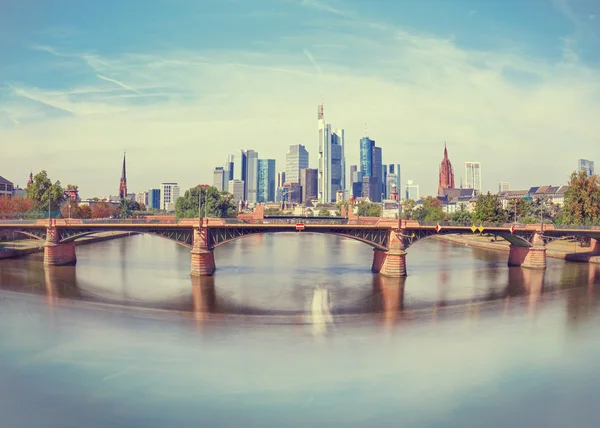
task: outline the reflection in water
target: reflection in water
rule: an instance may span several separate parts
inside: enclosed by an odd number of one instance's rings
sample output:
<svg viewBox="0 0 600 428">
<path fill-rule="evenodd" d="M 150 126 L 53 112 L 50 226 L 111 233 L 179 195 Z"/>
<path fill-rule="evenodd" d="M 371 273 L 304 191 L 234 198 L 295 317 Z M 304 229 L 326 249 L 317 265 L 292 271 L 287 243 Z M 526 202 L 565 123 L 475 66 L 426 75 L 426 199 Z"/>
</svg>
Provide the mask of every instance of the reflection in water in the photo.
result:
<svg viewBox="0 0 600 428">
<path fill-rule="evenodd" d="M 382 319 L 385 327 L 392 327 L 402 315 L 404 306 L 404 289 L 406 281 L 406 278 L 390 278 L 379 275 L 374 275 L 373 280 L 373 288 L 375 292 L 379 294 L 381 306 L 377 310 L 383 314 Z"/>
<path fill-rule="evenodd" d="M 198 321 L 202 321 L 208 316 L 206 315 L 217 311 L 216 296 L 214 277 L 205 277 L 191 276 L 192 290 L 193 310 L 194 318 Z"/>
<path fill-rule="evenodd" d="M 333 325 L 333 317 L 331 311 L 330 298 L 328 290 L 320 285 L 314 289 L 310 303 L 310 307 L 308 315 L 308 319 L 311 325 L 313 335 L 318 336 L 325 334 L 332 323 Z"/>
</svg>

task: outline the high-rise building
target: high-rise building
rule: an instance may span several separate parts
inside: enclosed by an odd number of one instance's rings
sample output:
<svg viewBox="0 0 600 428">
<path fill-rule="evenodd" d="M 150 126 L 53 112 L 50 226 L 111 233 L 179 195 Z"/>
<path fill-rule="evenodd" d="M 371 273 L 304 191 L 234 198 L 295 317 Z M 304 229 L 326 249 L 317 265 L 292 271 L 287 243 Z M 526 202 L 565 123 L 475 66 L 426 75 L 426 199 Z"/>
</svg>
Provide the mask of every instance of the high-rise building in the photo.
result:
<svg viewBox="0 0 600 428">
<path fill-rule="evenodd" d="M 363 176 L 362 180 L 362 198 L 368 198 L 372 202 L 380 202 L 381 196 L 380 191 L 381 187 L 376 177 L 370 176 Z"/>
<path fill-rule="evenodd" d="M 383 168 L 382 165 L 382 149 L 379 147 L 373 147 L 372 166 L 373 178 L 375 178 L 375 183 L 374 191 L 375 189 L 374 199 L 372 198 L 370 199 L 374 202 L 381 202 L 382 198 L 382 194 L 384 194 Z"/>
<path fill-rule="evenodd" d="M 302 191 L 300 183 L 292 182 L 286 182 L 283 187 L 283 196 L 284 202 L 289 203 L 293 203 L 297 204 L 302 203 Z"/>
<path fill-rule="evenodd" d="M 287 182 L 300 182 L 300 170 L 304 168 L 308 168 L 309 164 L 309 154 L 304 145 L 297 144 L 295 145 L 290 145 L 288 153 L 286 155 L 286 173 L 285 177 Z"/>
<path fill-rule="evenodd" d="M 344 129 L 338 129 L 333 133 L 331 125 L 326 123 L 324 116 L 323 106 L 321 103 L 318 107 L 319 158 L 318 169 L 319 194 L 318 198 L 321 203 L 330 203 L 335 202 L 336 192 L 343 189 L 345 178 Z"/>
<path fill-rule="evenodd" d="M 246 189 L 246 200 L 250 203 L 257 203 L 258 172 L 258 153 L 253 150 L 247 150 L 247 170 L 245 187 Z"/>
<path fill-rule="evenodd" d="M 300 183 L 302 190 L 302 201 L 305 203 L 310 200 L 317 199 L 318 195 L 318 169 L 313 169 L 305 168 L 300 170 Z"/>
<path fill-rule="evenodd" d="M 213 173 L 213 186 L 220 192 L 224 190 L 225 176 L 226 171 L 225 171 L 223 167 L 216 167 Z"/>
<path fill-rule="evenodd" d="M 395 174 L 396 176 L 396 188 L 398 195 L 399 198 L 402 198 L 401 175 L 401 171 L 400 164 L 389 164 L 388 170 L 388 174 Z"/>
<path fill-rule="evenodd" d="M 589 177 L 595 174 L 594 165 L 594 161 L 583 159 L 579 159 L 578 162 L 578 170 L 581 171 L 585 171 L 588 177 Z"/>
<path fill-rule="evenodd" d="M 161 190 L 159 189 L 149 189 L 148 194 L 148 200 L 147 209 L 160 209 L 161 205 Z"/>
<path fill-rule="evenodd" d="M 228 155 L 227 159 L 225 163 L 224 172 L 223 189 L 226 190 L 228 189 L 228 182 L 233 179 L 234 171 L 234 155 Z"/>
<path fill-rule="evenodd" d="M 233 179 L 228 182 L 228 192 L 233 195 L 233 202 L 237 205 L 244 200 L 244 189 L 245 185 L 243 180 Z"/>
<path fill-rule="evenodd" d="M 135 196 L 135 201 L 139 204 L 141 205 L 142 203 L 146 208 L 148 205 L 148 192 L 142 191 L 143 192 L 138 192 Z"/>
<path fill-rule="evenodd" d="M 261 203 L 274 202 L 275 200 L 276 178 L 275 179 L 276 171 L 276 163 L 274 159 L 258 159 L 258 181 L 257 202 Z"/>
<path fill-rule="evenodd" d="M 127 198 L 127 188 L 126 167 L 126 154 L 124 153 L 122 169 L 122 175 L 120 180 L 119 193 L 119 199 L 123 199 Z"/>
<path fill-rule="evenodd" d="M 465 189 L 473 189 L 480 193 L 482 189 L 481 170 L 481 166 L 480 162 L 476 162 L 467 161 L 465 164 Z"/>
<path fill-rule="evenodd" d="M 382 164 L 382 176 L 381 174 L 382 180 L 382 191 L 384 199 L 386 199 L 389 195 L 389 193 L 387 187 L 387 181 L 388 167 L 386 164 Z"/>
<path fill-rule="evenodd" d="M 500 182 L 499 185 L 499 192 L 506 192 L 510 190 L 510 187 L 508 182 Z"/>
<path fill-rule="evenodd" d="M 180 194 L 180 190 L 178 184 L 173 182 L 168 183 L 166 182 L 160 184 L 160 209 L 167 211 L 174 211 L 175 207 L 175 203 L 178 198 Z"/>
<path fill-rule="evenodd" d="M 393 189 L 396 189 L 396 193 L 398 188 L 397 183 L 397 177 L 395 173 L 390 173 L 388 172 L 386 179 L 386 198 L 390 198 L 390 196 L 392 193 Z"/>
<path fill-rule="evenodd" d="M 352 184 L 358 181 L 358 172 L 357 165 L 350 165 L 349 172 L 349 180 L 348 187 L 351 187 Z"/>
<path fill-rule="evenodd" d="M 405 187 L 406 191 L 406 199 L 410 199 L 414 201 L 415 201 L 419 200 L 420 196 L 419 185 L 413 182 L 415 181 L 412 180 L 408 180 Z"/>
<path fill-rule="evenodd" d="M 373 148 L 375 145 L 375 141 L 370 139 L 367 137 L 363 137 L 360 141 L 360 171 L 362 176 L 372 176 L 372 164 Z"/>
<path fill-rule="evenodd" d="M 363 186 L 366 184 L 368 188 L 363 188 L 361 193 L 362 197 L 367 197 L 373 202 L 381 202 L 381 195 L 385 192 L 383 178 L 382 152 L 381 148 L 375 146 L 375 141 L 367 137 L 363 137 L 360 141 L 360 175 Z"/>
<path fill-rule="evenodd" d="M 442 195 L 442 189 L 454 188 L 454 172 L 450 161 L 448 155 L 446 144 L 445 143 L 444 152 L 444 157 L 441 163 L 439 171 L 439 178 L 438 195 Z"/>
<path fill-rule="evenodd" d="M 242 196 L 242 200 L 244 201 L 246 200 L 246 196 L 247 164 L 247 156 L 245 150 L 237 150 L 234 155 L 233 180 L 244 181 L 244 191 Z"/>
<path fill-rule="evenodd" d="M 279 172 L 277 175 L 277 186 L 278 188 L 282 188 L 286 181 L 286 173 L 284 172 Z"/>
</svg>

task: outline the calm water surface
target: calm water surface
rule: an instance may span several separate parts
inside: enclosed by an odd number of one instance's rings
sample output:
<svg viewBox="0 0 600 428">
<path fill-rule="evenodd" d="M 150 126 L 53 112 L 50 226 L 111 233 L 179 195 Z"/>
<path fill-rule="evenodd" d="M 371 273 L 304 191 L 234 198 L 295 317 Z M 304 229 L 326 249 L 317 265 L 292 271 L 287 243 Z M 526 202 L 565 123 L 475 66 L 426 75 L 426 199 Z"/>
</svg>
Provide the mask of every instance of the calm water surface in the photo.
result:
<svg viewBox="0 0 600 428">
<path fill-rule="evenodd" d="M 288 426 L 533 427 L 600 427 L 596 409 L 600 381 L 599 266 L 550 260 L 545 273 L 506 266 L 507 254 L 485 251 L 434 240 L 421 241 L 408 249 L 408 278 L 396 281 L 371 274 L 372 249 L 362 243 L 330 236 L 291 233 L 248 237 L 220 247 L 215 251 L 218 270 L 214 278 L 189 278 L 190 251 L 164 239 L 142 235 L 78 247 L 77 267 L 43 267 L 40 254 L 21 259 L 0 261 L 0 427 L 240 427 Z"/>
</svg>

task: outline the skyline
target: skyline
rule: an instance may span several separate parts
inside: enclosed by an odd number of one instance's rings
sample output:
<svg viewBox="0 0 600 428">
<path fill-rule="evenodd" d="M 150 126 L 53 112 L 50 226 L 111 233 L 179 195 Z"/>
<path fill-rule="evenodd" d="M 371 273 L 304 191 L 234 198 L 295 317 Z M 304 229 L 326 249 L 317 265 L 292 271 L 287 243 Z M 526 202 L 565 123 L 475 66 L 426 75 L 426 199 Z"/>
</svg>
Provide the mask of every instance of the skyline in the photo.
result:
<svg viewBox="0 0 600 428">
<path fill-rule="evenodd" d="M 593 124 L 600 111 L 600 36 L 597 29 L 600 5 L 590 1 L 535 1 L 522 3 L 451 1 L 433 8 L 415 3 L 262 0 L 248 4 L 234 0 L 205 6 L 183 1 L 175 9 L 160 0 L 150 5 L 134 0 L 127 4 L 82 2 L 65 9 L 38 1 L 14 3 L 0 17 L 0 141 L 8 148 L 0 163 L 0 174 L 24 188 L 30 171 L 47 170 L 51 179 L 79 185 L 83 197 L 116 194 L 123 149 L 128 149 L 128 186 L 133 193 L 157 187 L 162 181 L 177 181 L 183 189 L 212 181 L 213 166 L 222 164 L 228 154 L 245 146 L 276 160 L 280 173 L 289 144 L 303 144 L 311 155 L 309 167 L 316 168 L 318 136 L 313 107 L 324 99 L 326 121 L 345 130 L 346 165 L 359 164 L 359 142 L 367 122 L 370 136 L 384 151 L 384 161 L 402 164 L 402 181 L 415 180 L 423 194 L 435 194 L 441 146 L 446 141 L 457 173 L 468 160 L 482 162 L 483 191 L 495 191 L 500 181 L 508 181 L 513 189 L 539 183 L 566 184 L 579 158 L 598 159 L 600 132 Z"/>
</svg>

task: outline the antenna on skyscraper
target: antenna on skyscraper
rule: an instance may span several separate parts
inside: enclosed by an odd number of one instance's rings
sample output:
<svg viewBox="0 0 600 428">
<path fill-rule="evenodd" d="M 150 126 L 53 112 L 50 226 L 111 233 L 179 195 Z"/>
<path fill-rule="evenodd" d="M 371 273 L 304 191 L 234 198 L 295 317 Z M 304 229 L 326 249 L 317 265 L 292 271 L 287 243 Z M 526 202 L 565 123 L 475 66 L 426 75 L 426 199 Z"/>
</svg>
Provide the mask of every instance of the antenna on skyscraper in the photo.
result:
<svg viewBox="0 0 600 428">
<path fill-rule="evenodd" d="M 364 133 L 365 137 L 368 137 L 367 128 L 367 124 L 365 121 L 364 126 Z"/>
</svg>

